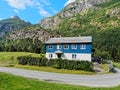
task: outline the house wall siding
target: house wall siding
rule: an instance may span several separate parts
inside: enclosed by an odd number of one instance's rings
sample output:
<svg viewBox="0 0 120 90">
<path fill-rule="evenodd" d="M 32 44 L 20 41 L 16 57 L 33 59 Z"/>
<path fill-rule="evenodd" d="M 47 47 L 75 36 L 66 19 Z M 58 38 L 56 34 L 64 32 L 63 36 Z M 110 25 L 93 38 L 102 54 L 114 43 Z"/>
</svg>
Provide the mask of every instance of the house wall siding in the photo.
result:
<svg viewBox="0 0 120 90">
<path fill-rule="evenodd" d="M 58 49 L 64 53 L 84 53 L 91 54 L 91 52 L 92 44 L 88 44 L 90 43 L 86 44 L 84 45 L 86 45 L 86 49 L 80 49 L 80 44 L 77 44 L 77 49 L 72 49 L 72 44 L 68 44 L 69 46 L 69 48 L 68 49 L 64 49 L 64 44 L 60 44 L 62 45 L 62 48 L 60 49 Z M 47 44 L 46 46 L 46 52 L 49 53 L 53 53 L 58 50 L 57 48 L 57 44 L 53 44 L 53 45 L 52 49 L 49 49 Z"/>
<path fill-rule="evenodd" d="M 74 53 L 63 53 L 61 56 L 62 59 L 75 60 L 84 60 L 91 61 L 91 54 L 87 54 L 83 53 L 84 54 Z M 46 58 L 50 59 L 56 59 L 57 57 L 58 59 L 57 54 L 53 53 L 46 53 Z M 76 59 L 72 59 L 72 54 L 76 54 Z M 48 56 L 51 54 L 52 54 L 53 57 L 51 58 Z"/>
</svg>

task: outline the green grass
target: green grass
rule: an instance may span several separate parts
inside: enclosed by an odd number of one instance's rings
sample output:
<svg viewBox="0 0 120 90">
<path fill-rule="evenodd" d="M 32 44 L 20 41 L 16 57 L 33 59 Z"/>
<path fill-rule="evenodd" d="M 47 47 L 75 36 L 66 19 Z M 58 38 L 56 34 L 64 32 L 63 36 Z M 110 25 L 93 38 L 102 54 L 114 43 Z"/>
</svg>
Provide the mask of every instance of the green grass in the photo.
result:
<svg viewBox="0 0 120 90">
<path fill-rule="evenodd" d="M 61 69 L 57 69 L 50 67 L 40 67 L 36 66 L 22 65 L 16 65 L 13 67 L 18 68 L 19 68 L 31 70 L 43 71 L 48 72 L 60 73 L 65 74 L 74 74 L 87 75 L 92 75 L 96 73 L 87 71 L 79 70 L 71 70 Z"/>
<path fill-rule="evenodd" d="M 40 54 L 31 53 L 23 52 L 0 52 L 0 66 L 5 66 L 13 64 L 17 64 L 17 57 L 21 56 L 25 56 L 30 55 L 36 57 L 40 57 Z"/>
<path fill-rule="evenodd" d="M 0 90 L 119 90 L 120 88 L 120 86 L 111 88 L 93 88 L 91 87 L 77 86 L 64 84 L 52 83 L 41 81 L 36 80 L 32 79 L 25 78 L 23 77 L 15 76 L 10 74 L 0 73 Z"/>
<path fill-rule="evenodd" d="M 113 65 L 118 68 L 120 69 L 120 63 L 113 62 Z"/>
</svg>

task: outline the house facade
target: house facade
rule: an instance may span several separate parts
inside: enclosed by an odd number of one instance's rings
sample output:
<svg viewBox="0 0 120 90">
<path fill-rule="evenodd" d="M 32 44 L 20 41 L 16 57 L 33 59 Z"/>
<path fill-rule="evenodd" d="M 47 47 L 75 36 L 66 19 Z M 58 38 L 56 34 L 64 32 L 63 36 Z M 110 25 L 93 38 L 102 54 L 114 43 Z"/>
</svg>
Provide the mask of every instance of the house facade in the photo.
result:
<svg viewBox="0 0 120 90">
<path fill-rule="evenodd" d="M 46 58 L 50 59 L 54 59 L 59 58 L 71 60 L 86 60 L 91 61 L 92 47 L 92 37 L 90 36 L 83 36 L 79 37 L 65 37 L 55 38 L 51 38 L 47 41 L 46 42 Z"/>
</svg>

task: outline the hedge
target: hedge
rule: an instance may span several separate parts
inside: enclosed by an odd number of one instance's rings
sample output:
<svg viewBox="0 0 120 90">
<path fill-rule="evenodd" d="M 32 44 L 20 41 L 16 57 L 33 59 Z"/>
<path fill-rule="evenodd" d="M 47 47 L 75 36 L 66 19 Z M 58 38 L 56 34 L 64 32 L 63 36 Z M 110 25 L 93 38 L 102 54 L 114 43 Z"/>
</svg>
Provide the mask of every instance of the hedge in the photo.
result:
<svg viewBox="0 0 120 90">
<path fill-rule="evenodd" d="M 63 69 L 74 70 L 82 70 L 89 71 L 93 71 L 93 66 L 92 62 L 87 61 L 83 61 L 69 60 L 56 59 L 52 59 L 48 60 L 47 58 L 43 57 L 36 57 L 26 56 L 22 56 L 17 58 L 18 62 L 18 64 L 25 65 L 30 65 L 34 66 L 32 65 L 37 66 L 47 66 L 59 69 Z"/>
<path fill-rule="evenodd" d="M 31 65 L 34 66 L 32 65 L 37 66 L 47 66 L 47 62 L 46 64 L 47 60 L 48 62 L 47 58 L 41 57 L 36 57 L 26 56 L 22 56 L 17 58 L 18 62 L 18 64 L 23 65 Z"/>
</svg>

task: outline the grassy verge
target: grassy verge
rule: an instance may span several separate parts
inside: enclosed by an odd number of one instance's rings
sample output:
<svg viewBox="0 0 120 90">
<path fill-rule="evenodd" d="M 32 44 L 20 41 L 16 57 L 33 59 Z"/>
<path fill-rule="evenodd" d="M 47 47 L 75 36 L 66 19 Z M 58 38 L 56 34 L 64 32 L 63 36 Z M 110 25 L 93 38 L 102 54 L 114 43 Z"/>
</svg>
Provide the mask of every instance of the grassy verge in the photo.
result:
<svg viewBox="0 0 120 90">
<path fill-rule="evenodd" d="M 88 87 L 78 86 L 70 85 L 62 84 L 52 83 L 40 81 L 26 78 L 12 75 L 10 74 L 0 73 L 0 90 L 119 90 L 120 88 L 120 86 L 111 88 L 94 88 Z"/>
<path fill-rule="evenodd" d="M 36 66 L 22 65 L 16 65 L 13 67 L 18 68 L 19 68 L 31 70 L 43 71 L 50 72 L 58 73 L 67 74 L 74 74 L 87 75 L 92 75 L 96 73 L 87 71 L 79 70 L 71 70 L 61 69 L 57 69 L 49 67 L 40 67 Z"/>
<path fill-rule="evenodd" d="M 120 63 L 113 62 L 113 65 L 118 68 L 120 69 Z"/>
</svg>

